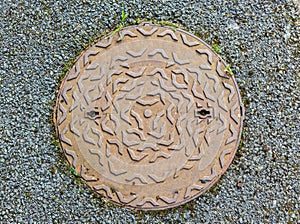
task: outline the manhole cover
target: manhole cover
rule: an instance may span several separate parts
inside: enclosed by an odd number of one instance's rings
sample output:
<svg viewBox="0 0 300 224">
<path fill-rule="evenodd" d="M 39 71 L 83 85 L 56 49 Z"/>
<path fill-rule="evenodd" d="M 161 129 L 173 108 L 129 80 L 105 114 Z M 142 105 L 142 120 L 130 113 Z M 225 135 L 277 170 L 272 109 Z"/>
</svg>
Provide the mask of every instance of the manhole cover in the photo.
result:
<svg viewBox="0 0 300 224">
<path fill-rule="evenodd" d="M 225 72 L 225 64 L 205 43 L 198 38 L 182 30 L 147 24 L 138 26 L 128 27 L 94 45 L 80 56 L 62 84 L 58 97 L 55 122 L 61 145 L 69 162 L 94 191 L 105 196 L 113 202 L 140 209 L 162 209 L 179 205 L 191 200 L 204 192 L 215 183 L 231 163 L 240 139 L 243 115 L 242 105 L 238 89 L 234 78 Z"/>
</svg>

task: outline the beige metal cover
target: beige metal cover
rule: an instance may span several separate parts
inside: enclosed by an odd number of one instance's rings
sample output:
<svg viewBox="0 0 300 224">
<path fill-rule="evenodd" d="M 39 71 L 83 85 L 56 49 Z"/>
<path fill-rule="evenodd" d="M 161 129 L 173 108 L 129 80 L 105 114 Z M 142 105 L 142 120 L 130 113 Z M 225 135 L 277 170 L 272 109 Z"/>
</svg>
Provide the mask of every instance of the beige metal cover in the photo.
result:
<svg viewBox="0 0 300 224">
<path fill-rule="evenodd" d="M 96 193 L 103 194 L 113 202 L 140 209 L 163 209 L 180 205 L 197 197 L 211 187 L 225 171 L 231 162 L 238 146 L 242 127 L 243 109 L 238 88 L 233 77 L 224 71 L 226 66 L 219 56 L 200 39 L 182 30 L 148 24 L 128 27 L 119 32 L 100 41 L 82 54 L 64 79 L 59 92 L 54 120 L 61 145 L 69 162 Z"/>
</svg>

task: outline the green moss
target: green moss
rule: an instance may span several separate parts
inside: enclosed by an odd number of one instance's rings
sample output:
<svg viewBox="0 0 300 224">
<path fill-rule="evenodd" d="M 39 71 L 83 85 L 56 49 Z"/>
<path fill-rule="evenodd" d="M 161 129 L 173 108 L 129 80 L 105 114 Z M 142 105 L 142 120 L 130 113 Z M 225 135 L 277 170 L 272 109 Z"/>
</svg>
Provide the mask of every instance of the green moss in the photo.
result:
<svg viewBox="0 0 300 224">
<path fill-rule="evenodd" d="M 220 190 L 221 178 L 220 178 L 217 183 L 216 183 L 209 189 L 207 193 L 207 198 L 209 194 L 213 194 L 214 196 L 218 195 L 218 193 Z"/>
<path fill-rule="evenodd" d="M 180 27 L 180 25 L 167 21 L 166 21 L 162 20 L 164 21 L 160 21 L 154 22 L 154 23 L 164 26 L 168 26 L 172 28 L 172 29 L 176 31 L 176 29 Z"/>
<path fill-rule="evenodd" d="M 60 145 L 59 140 L 55 137 L 57 136 L 55 136 L 52 141 L 52 142 L 55 146 L 55 147 L 60 149 Z"/>
<path fill-rule="evenodd" d="M 247 98 L 242 98 L 242 102 L 245 108 L 248 108 L 250 104 L 251 101 Z"/>
<path fill-rule="evenodd" d="M 217 53 L 220 54 L 221 52 L 221 47 L 219 47 L 219 45 L 215 43 L 215 44 L 212 45 L 212 49 Z"/>
<path fill-rule="evenodd" d="M 249 75 L 253 75 L 254 73 L 253 69 L 252 71 L 251 69 L 248 73 Z"/>
<path fill-rule="evenodd" d="M 76 170 L 75 170 L 73 166 L 67 166 L 68 171 L 69 169 L 70 174 L 76 176 L 74 177 L 79 177 L 79 175 Z"/>
<path fill-rule="evenodd" d="M 53 165 L 51 167 L 51 171 L 52 173 L 56 173 L 57 172 L 57 168 Z"/>
<path fill-rule="evenodd" d="M 31 194 L 29 192 L 25 192 L 25 196 L 29 198 L 31 197 Z"/>
<path fill-rule="evenodd" d="M 233 72 L 230 66 L 231 65 L 227 65 L 225 69 L 223 70 L 227 73 L 225 74 L 232 75 L 233 75 Z"/>
<path fill-rule="evenodd" d="M 235 157 L 238 161 L 243 155 L 243 151 L 245 134 L 244 130 L 242 130 L 241 135 L 241 139 L 235 155 Z"/>
<path fill-rule="evenodd" d="M 249 106 L 251 101 L 250 99 L 246 97 L 246 91 L 244 86 L 241 86 L 239 87 L 242 100 L 242 102 L 246 110 Z"/>
<path fill-rule="evenodd" d="M 73 57 L 69 59 L 63 66 L 62 72 L 59 74 L 58 79 L 58 83 L 60 84 L 66 75 L 69 70 L 71 69 L 74 64 L 76 57 Z"/>
<path fill-rule="evenodd" d="M 179 207 L 179 208 L 182 207 L 183 211 L 190 210 L 194 210 L 195 205 L 195 201 L 194 200 L 189 202 L 188 202 Z M 172 210 L 177 210 L 175 208 Z"/>
<path fill-rule="evenodd" d="M 135 24 L 140 24 L 141 23 L 141 19 L 140 18 L 136 18 L 135 22 L 137 23 Z"/>
<path fill-rule="evenodd" d="M 105 204 L 107 208 L 116 208 L 125 207 L 123 206 L 118 206 L 115 204 L 109 201 L 108 200 Z"/>
</svg>

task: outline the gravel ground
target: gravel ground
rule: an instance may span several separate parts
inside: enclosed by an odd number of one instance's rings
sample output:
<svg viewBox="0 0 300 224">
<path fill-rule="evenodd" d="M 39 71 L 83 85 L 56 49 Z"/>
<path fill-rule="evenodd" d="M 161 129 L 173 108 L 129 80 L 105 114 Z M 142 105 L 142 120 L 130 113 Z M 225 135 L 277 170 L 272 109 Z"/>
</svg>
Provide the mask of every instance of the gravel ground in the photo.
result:
<svg viewBox="0 0 300 224">
<path fill-rule="evenodd" d="M 33 223 L 37 222 L 54 223 L 84 223 L 88 222 L 119 223 L 200 223 L 204 222 L 215 223 L 221 222 L 236 223 L 299 223 L 299 182 L 300 96 L 299 92 L 300 62 L 300 23 L 295 0 L 252 0 L 146 1 L 130 0 L 124 1 L 65 0 L 59 1 L 47 0 L 27 1 L 8 0 L 0 2 L 0 179 L 0 223 Z M 221 54 L 234 70 L 246 108 L 246 117 L 242 144 L 238 151 L 233 163 L 215 187 L 196 200 L 181 207 L 160 212 L 139 212 L 113 206 L 94 196 L 68 169 L 63 155 L 53 140 L 54 131 L 51 116 L 59 82 L 58 78 L 67 63 L 103 33 L 113 29 L 119 24 L 122 9 L 129 14 L 127 24 L 133 24 L 139 19 L 174 22 L 181 25 L 210 44 L 218 44 L 221 48 Z"/>
</svg>

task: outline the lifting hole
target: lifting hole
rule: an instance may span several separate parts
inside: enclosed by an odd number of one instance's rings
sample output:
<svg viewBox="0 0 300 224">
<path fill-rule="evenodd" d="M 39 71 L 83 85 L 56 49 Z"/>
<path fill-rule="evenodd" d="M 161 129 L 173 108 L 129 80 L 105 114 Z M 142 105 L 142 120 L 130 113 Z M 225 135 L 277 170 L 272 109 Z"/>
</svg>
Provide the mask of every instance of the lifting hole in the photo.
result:
<svg viewBox="0 0 300 224">
<path fill-rule="evenodd" d="M 86 113 L 89 115 L 87 116 L 94 117 L 99 115 L 99 112 L 97 111 L 91 111 Z"/>
<path fill-rule="evenodd" d="M 210 114 L 210 112 L 208 110 L 202 109 L 197 113 L 203 116 L 207 116 L 206 115 Z"/>
</svg>

